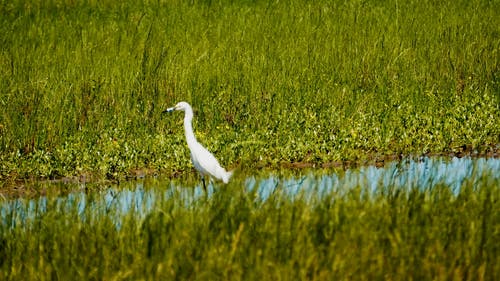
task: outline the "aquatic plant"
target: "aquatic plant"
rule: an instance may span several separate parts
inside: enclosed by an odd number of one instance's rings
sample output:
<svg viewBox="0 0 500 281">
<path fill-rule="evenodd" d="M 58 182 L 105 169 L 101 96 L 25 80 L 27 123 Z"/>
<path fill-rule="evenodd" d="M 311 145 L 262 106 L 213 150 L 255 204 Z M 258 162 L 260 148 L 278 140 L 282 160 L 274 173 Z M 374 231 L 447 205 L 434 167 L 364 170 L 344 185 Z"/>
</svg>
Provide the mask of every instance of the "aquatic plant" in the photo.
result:
<svg viewBox="0 0 500 281">
<path fill-rule="evenodd" d="M 161 118 L 160 112 L 178 100 L 186 100 L 198 109 L 195 127 L 198 138 L 225 163 L 243 168 L 277 167 L 285 163 L 308 163 L 317 165 L 340 161 L 359 161 L 396 155 L 467 153 L 490 154 L 498 151 L 500 124 L 498 73 L 498 4 L 491 1 L 349 1 L 332 3 L 328 1 L 153 1 L 11 1 L 0 3 L 0 105 L 0 180 L 31 177 L 52 178 L 89 174 L 114 179 L 140 171 L 150 171 L 171 174 L 189 170 L 188 152 L 182 143 L 182 133 L 177 130 L 177 120 Z"/>
<path fill-rule="evenodd" d="M 246 190 L 244 182 L 236 178 L 207 196 L 196 196 L 196 190 L 188 187 L 176 188 L 170 180 L 146 179 L 140 188 L 153 195 L 134 198 L 125 210 L 113 192 L 106 192 L 106 204 L 102 204 L 102 195 L 96 192 L 75 193 L 65 196 L 48 196 L 39 200 L 20 199 L 8 209 L 0 204 L 0 280 L 138 280 L 170 280 L 174 279 L 219 280 L 334 280 L 497 280 L 500 275 L 500 264 L 498 260 L 500 183 L 498 176 L 481 175 L 475 169 L 473 175 L 461 183 L 458 189 L 437 179 L 420 186 L 400 186 L 378 180 L 374 189 L 371 183 L 360 181 L 355 187 L 345 181 L 337 181 L 328 192 L 318 193 L 321 175 L 297 182 L 300 190 L 290 197 L 290 187 L 286 177 L 276 177 L 273 191 L 265 198 L 260 197 L 257 189 Z M 122 187 L 121 194 L 127 195 L 127 187 Z"/>
</svg>

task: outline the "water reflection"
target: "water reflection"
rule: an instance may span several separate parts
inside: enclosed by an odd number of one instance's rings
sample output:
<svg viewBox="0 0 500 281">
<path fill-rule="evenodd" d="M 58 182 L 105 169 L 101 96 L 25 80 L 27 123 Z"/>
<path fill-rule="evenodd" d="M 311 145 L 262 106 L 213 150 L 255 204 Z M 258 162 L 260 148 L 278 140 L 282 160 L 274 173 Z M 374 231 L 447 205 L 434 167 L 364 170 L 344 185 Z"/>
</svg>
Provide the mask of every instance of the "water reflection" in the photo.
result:
<svg viewBox="0 0 500 281">
<path fill-rule="evenodd" d="M 272 176 L 262 179 L 258 179 L 254 177 L 249 177 L 246 182 L 247 189 L 252 190 L 257 189 L 260 197 L 265 201 L 278 187 L 283 186 L 283 191 L 292 197 L 297 194 L 304 193 L 320 197 L 325 194 L 332 192 L 341 192 L 357 187 L 366 187 L 373 192 L 386 188 L 404 188 L 408 189 L 417 188 L 431 189 L 440 184 L 449 186 L 453 192 L 457 193 L 465 180 L 476 181 L 483 176 L 500 179 L 500 159 L 488 159 L 454 158 L 450 160 L 427 158 L 422 158 L 417 161 L 411 160 L 390 163 L 382 168 L 371 166 L 348 170 L 342 173 L 328 173 L 317 176 L 313 172 L 301 177 L 281 178 Z"/>
<path fill-rule="evenodd" d="M 389 188 L 394 189 L 401 188 L 410 189 L 417 188 L 430 189 L 438 185 L 447 185 L 454 193 L 458 192 L 465 181 L 469 181 L 473 184 L 484 176 L 493 179 L 500 179 L 500 159 L 485 159 L 457 158 L 447 159 L 422 158 L 416 161 L 412 160 L 391 163 L 381 168 L 370 166 L 343 171 L 302 171 L 301 174 L 290 176 L 271 174 L 265 177 L 255 176 L 250 176 L 243 181 L 243 185 L 247 192 L 254 194 L 257 200 L 265 201 L 275 192 L 288 196 L 292 200 L 297 196 L 312 200 L 319 198 L 332 192 L 342 193 L 356 187 L 364 187 L 364 191 L 375 192 Z M 0 222 L 14 226 L 19 223 L 24 223 L 46 212 L 49 200 L 51 208 L 56 208 L 62 212 L 77 211 L 82 220 L 89 219 L 89 208 L 95 217 L 105 214 L 111 216 L 113 221 L 119 226 L 121 217 L 132 213 L 140 219 L 151 212 L 157 200 L 168 200 L 174 198 L 178 204 L 188 207 L 199 200 L 213 196 L 214 192 L 223 192 L 224 188 L 236 188 L 235 183 L 227 186 L 209 184 L 207 195 L 199 185 L 193 188 L 188 188 L 168 180 L 158 180 L 150 182 L 144 181 L 126 183 L 127 187 L 117 186 L 105 188 L 100 192 L 74 192 L 67 195 L 54 198 L 46 196 L 35 199 L 22 198 L 12 199 L 0 199 Z M 84 185 L 79 188 L 84 191 Z"/>
</svg>

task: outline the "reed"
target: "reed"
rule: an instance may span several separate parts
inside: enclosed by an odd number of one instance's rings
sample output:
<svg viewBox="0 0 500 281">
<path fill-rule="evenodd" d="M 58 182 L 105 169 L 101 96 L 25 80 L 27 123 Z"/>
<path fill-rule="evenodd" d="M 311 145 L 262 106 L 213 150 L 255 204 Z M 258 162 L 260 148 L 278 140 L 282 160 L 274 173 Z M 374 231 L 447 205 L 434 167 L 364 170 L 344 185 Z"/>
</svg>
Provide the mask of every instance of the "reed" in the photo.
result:
<svg viewBox="0 0 500 281">
<path fill-rule="evenodd" d="M 498 69 L 498 4 L 490 1 L 329 1 L 183 1 L 15 1 L 0 3 L 0 105 L 0 180 L 16 178 L 77 176 L 88 174 L 111 178 L 122 177 L 138 169 L 174 173 L 185 170 L 189 163 L 179 118 L 159 114 L 163 109 L 184 99 L 195 107 L 195 130 L 199 139 L 227 165 L 240 168 L 278 167 L 284 163 L 297 162 L 320 164 L 334 161 L 357 160 L 396 155 L 442 154 L 468 152 L 484 154 L 498 151 L 500 128 Z"/>
<path fill-rule="evenodd" d="M 380 182 L 374 190 L 363 184 L 353 188 L 339 183 L 332 191 L 313 198 L 302 192 L 290 197 L 285 178 L 276 178 L 276 189 L 263 201 L 255 192 L 242 190 L 243 182 L 236 180 L 221 188 L 209 197 L 201 197 L 186 204 L 184 192 L 174 188 L 165 196 L 170 181 L 157 181 L 148 185 L 157 185 L 154 203 L 146 213 L 140 211 L 145 206 L 129 209 L 124 213 L 117 200 L 102 205 L 100 194 L 92 192 L 84 196 L 73 193 L 64 200 L 54 195 L 37 200 L 20 200 L 10 208 L 2 207 L 0 227 L 0 280 L 171 280 L 175 279 L 218 280 L 380 280 L 498 280 L 500 269 L 498 258 L 500 183 L 498 177 L 490 176 L 463 181 L 458 191 L 443 183 L 409 188 L 391 186 L 383 187 Z M 300 188 L 314 190 L 319 181 L 302 181 Z"/>
</svg>

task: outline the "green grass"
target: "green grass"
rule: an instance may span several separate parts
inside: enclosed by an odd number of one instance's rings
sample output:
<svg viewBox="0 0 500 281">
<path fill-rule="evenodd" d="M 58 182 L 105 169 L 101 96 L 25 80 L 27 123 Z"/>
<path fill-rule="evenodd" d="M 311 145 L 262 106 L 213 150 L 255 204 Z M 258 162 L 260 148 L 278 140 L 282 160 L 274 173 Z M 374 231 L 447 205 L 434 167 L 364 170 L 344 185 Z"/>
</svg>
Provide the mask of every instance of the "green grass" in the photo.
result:
<svg viewBox="0 0 500 281">
<path fill-rule="evenodd" d="M 224 165 L 245 169 L 264 166 L 277 167 L 283 163 L 300 162 L 319 164 L 335 161 L 360 160 L 391 155 L 412 155 L 466 152 L 490 153 L 497 150 L 500 140 L 499 33 L 499 1 L 317 1 L 96 1 L 54 1 L 1 1 L 0 9 L 0 180 L 20 178 L 75 176 L 89 174 L 114 178 L 121 177 L 137 169 L 174 173 L 189 167 L 189 157 L 183 138 L 180 114 L 163 116 L 161 110 L 182 100 L 190 102 L 195 109 L 195 130 L 200 140 L 216 154 Z"/>
<path fill-rule="evenodd" d="M 274 168 L 293 162 L 321 164 L 339 161 L 361 161 L 395 155 L 473 153 L 486 154 L 500 150 L 500 88 L 499 84 L 500 6 L 499 1 L 299 1 L 62 1 L 13 1 L 0 1 L 0 186 L 17 179 L 82 176 L 116 178 L 142 170 L 172 175 L 184 171 L 191 172 L 180 113 L 162 116 L 161 111 L 181 100 L 189 101 L 195 109 L 195 134 L 227 167 L 253 170 L 260 167 Z M 365 186 L 329 194 L 313 202 L 301 194 L 292 199 L 277 191 L 264 203 L 241 189 L 243 177 L 237 176 L 211 198 L 186 206 L 178 193 L 168 200 L 162 196 L 144 220 L 132 212 L 125 216 L 119 229 L 113 220 L 120 210 L 90 204 L 100 187 L 90 188 L 88 205 L 81 213 L 77 205 L 65 206 L 58 197 L 47 196 L 47 210 L 38 210 L 24 223 L 9 224 L 31 205 L 26 199 L 0 223 L 0 280 L 172 280 L 239 280 L 499 280 L 499 182 L 496 177 L 466 181 L 457 195 L 445 183 L 436 187 L 406 190 L 381 188 L 370 196 Z"/>
<path fill-rule="evenodd" d="M 24 200 L 5 213 L 6 221 L 0 224 L 0 280 L 7 280 L 460 280 L 497 280 L 500 276 L 499 250 L 500 194 L 498 177 L 485 177 L 463 182 L 458 193 L 444 183 L 432 187 L 398 188 L 379 186 L 375 192 L 366 187 L 335 186 L 334 191 L 312 200 L 306 193 L 300 193 L 292 199 L 287 195 L 284 181 L 278 181 L 277 188 L 266 201 L 259 200 L 254 193 L 242 191 L 243 182 L 237 180 L 224 187 L 208 199 L 204 198 L 187 205 L 179 192 L 175 192 L 167 199 L 164 194 L 168 181 L 150 182 L 144 186 L 157 186 L 156 201 L 152 211 L 142 218 L 132 211 L 126 215 L 121 214 L 119 204 L 99 204 L 100 196 L 96 193 L 87 194 L 86 208 L 80 210 L 78 197 L 68 204 L 56 197 L 47 197 L 46 208 L 35 207 Z M 29 208 L 33 215 L 26 218 L 23 212 Z M 116 217 L 122 217 L 120 228 L 116 226 Z"/>
</svg>

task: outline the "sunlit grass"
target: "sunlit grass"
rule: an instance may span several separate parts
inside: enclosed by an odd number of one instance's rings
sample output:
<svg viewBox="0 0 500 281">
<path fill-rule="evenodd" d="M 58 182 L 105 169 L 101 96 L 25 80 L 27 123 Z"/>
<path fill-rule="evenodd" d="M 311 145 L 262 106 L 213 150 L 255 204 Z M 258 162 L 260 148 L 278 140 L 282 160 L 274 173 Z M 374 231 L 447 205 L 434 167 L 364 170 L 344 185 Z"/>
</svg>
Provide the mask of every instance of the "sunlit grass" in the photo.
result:
<svg viewBox="0 0 500 281">
<path fill-rule="evenodd" d="M 93 176 L 117 179 L 140 170 L 176 175 L 192 173 L 180 116 L 161 116 L 161 111 L 184 99 L 195 107 L 194 128 L 199 140 L 215 153 L 225 167 L 251 169 L 301 162 L 316 164 L 379 158 L 389 155 L 413 155 L 467 152 L 485 154 L 500 148 L 498 3 L 494 1 L 185 1 L 54 1 L 2 1 L 0 7 L 0 186 L 8 180 L 36 177 Z M 281 180 L 265 202 L 254 192 L 243 191 L 242 177 L 237 177 L 210 197 L 187 204 L 179 192 L 165 198 L 160 191 L 153 209 L 144 216 L 132 211 L 123 216 L 118 205 L 98 205 L 100 186 L 89 186 L 84 206 L 77 195 L 71 204 L 62 203 L 61 197 L 80 188 L 63 190 L 61 196 L 46 196 L 44 208 L 22 198 L 16 207 L 1 215 L 6 219 L 0 223 L 0 280 L 240 280 L 500 280 L 499 246 L 499 179 L 488 177 L 463 182 L 459 192 L 444 183 L 433 187 L 368 189 L 366 184 L 311 200 L 302 193 L 290 199 Z M 23 217 L 26 209 L 32 210 L 32 216 Z M 115 217 L 122 216 L 119 226 Z"/>
<path fill-rule="evenodd" d="M 64 201 L 52 196 L 47 197 L 42 204 L 30 204 L 28 200 L 21 200 L 3 215 L 6 219 L 0 223 L 0 280 L 88 280 L 135 280 L 139 279 L 152 280 L 190 279 L 203 280 L 389 280 L 497 280 L 500 274 L 497 254 L 499 250 L 498 240 L 500 183 L 497 177 L 483 177 L 462 183 L 458 192 L 445 184 L 408 188 L 379 186 L 375 191 L 363 185 L 354 188 L 338 184 L 331 192 L 312 200 L 303 192 L 290 197 L 284 179 L 278 178 L 276 189 L 266 200 L 259 199 L 256 193 L 242 190 L 244 183 L 238 180 L 220 188 L 208 198 L 201 197 L 187 205 L 181 190 L 169 192 L 167 197 L 162 187 L 155 191 L 155 203 L 146 214 L 130 208 L 124 215 L 118 203 L 98 204 L 101 197 L 98 193 L 88 193 L 84 202 L 82 196 L 68 196 Z M 303 189 L 314 189 L 315 181 L 305 183 Z M 159 181 L 148 184 L 169 184 Z M 31 215 L 26 217 L 26 210 L 31 210 Z"/>
<path fill-rule="evenodd" d="M 90 173 L 115 179 L 142 168 L 169 173 L 187 169 L 189 162 L 188 152 L 182 139 L 181 117 L 160 115 L 161 110 L 182 100 L 190 102 L 195 110 L 195 129 L 200 141 L 207 145 L 226 166 L 249 168 L 295 162 L 321 163 L 397 155 L 461 152 L 487 153 L 498 149 L 500 130 L 498 71 L 498 4 L 490 1 L 348 1 L 344 2 L 306 1 L 109 1 L 10 1 L 0 4 L 0 106 L 0 178 L 73 176 Z"/>
</svg>

